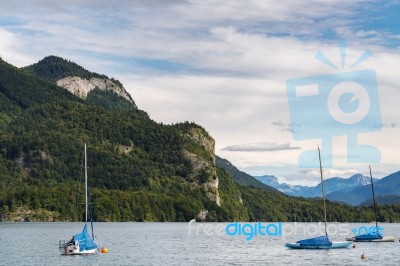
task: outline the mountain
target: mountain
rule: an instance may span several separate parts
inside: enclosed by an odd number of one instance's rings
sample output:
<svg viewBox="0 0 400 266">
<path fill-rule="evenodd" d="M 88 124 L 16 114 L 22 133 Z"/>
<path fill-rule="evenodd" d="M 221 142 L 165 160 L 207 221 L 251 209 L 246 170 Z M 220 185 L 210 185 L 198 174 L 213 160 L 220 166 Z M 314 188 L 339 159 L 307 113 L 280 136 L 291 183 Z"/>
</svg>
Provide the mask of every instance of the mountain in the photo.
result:
<svg viewBox="0 0 400 266">
<path fill-rule="evenodd" d="M 95 204 L 95 220 L 173 221 L 184 221 L 196 218 L 208 220 L 243 219 L 248 216 L 243 205 L 220 197 L 224 188 L 219 189 L 220 178 L 230 178 L 225 175 L 218 176 L 214 156 L 214 140 L 202 127 L 188 122 L 171 125 L 161 125 L 150 119 L 146 113 L 138 109 L 119 82 L 102 75 L 94 74 L 67 60 L 50 56 L 31 66 L 20 69 L 0 60 L 0 99 L 3 104 L 0 108 L 1 125 L 0 132 L 0 208 L 2 216 L 14 217 L 23 207 L 38 217 L 44 210 L 53 212 L 56 220 L 74 220 L 76 211 L 76 191 L 80 186 L 83 142 L 88 142 L 89 172 L 91 177 L 92 197 Z M 99 83 L 86 93 L 86 97 L 69 90 L 68 82 L 60 84 L 60 80 L 75 82 L 79 79 Z M 239 211 L 227 217 L 226 210 L 233 207 Z M 240 193 L 232 188 L 230 193 Z M 238 199 L 240 195 L 229 195 Z M 83 82 L 83 88 L 89 84 Z"/>
<path fill-rule="evenodd" d="M 241 185 L 245 186 L 249 186 L 261 189 L 267 191 L 272 191 L 277 192 L 279 191 L 271 186 L 267 185 L 266 185 L 256 179 L 250 175 L 237 169 L 231 162 L 218 156 L 216 156 L 216 165 L 221 168 L 224 169 L 227 173 L 231 175 L 234 181 Z"/>
<path fill-rule="evenodd" d="M 275 176 L 267 175 L 263 176 L 255 176 L 256 179 L 262 182 L 267 185 L 271 186 L 288 195 L 309 198 L 317 197 L 321 197 L 322 192 L 321 183 L 316 186 L 289 185 L 285 183 L 280 184 Z M 356 174 L 348 178 L 333 177 L 325 180 L 324 182 L 326 194 L 338 191 L 345 192 L 364 185 L 370 184 L 370 177 L 364 176 L 360 174 Z"/>
<path fill-rule="evenodd" d="M 273 175 L 264 175 L 262 176 L 254 176 L 254 178 L 263 183 L 270 186 L 279 189 L 277 188 L 281 187 L 279 186 L 284 184 L 280 184 L 277 177 Z"/>
<path fill-rule="evenodd" d="M 312 190 L 312 187 L 303 186 L 299 185 L 291 185 L 284 183 L 279 183 L 278 178 L 272 175 L 264 175 L 262 176 L 254 176 L 254 178 L 265 184 L 275 188 L 284 193 L 288 195 L 294 196 L 305 197 L 312 197 L 314 196 L 309 196 L 312 192 L 309 191 Z"/>
<path fill-rule="evenodd" d="M 327 199 L 344 202 L 353 205 L 358 205 L 362 204 L 366 201 L 372 200 L 372 194 L 371 185 L 365 185 L 360 187 L 355 188 L 349 191 L 338 191 L 328 194 L 327 195 Z M 383 178 L 377 181 L 374 181 L 374 185 L 375 195 L 377 199 L 379 198 L 383 200 L 389 196 L 392 198 L 400 196 L 400 171 Z"/>
<path fill-rule="evenodd" d="M 127 111 L 136 110 L 137 108 L 133 100 L 130 95 L 119 81 L 112 78 L 111 79 L 106 76 L 91 72 L 72 62 L 56 56 L 48 56 L 41 60 L 37 63 L 23 68 L 24 70 L 53 83 L 67 90 L 73 94 L 83 99 L 88 103 L 103 107 L 107 109 L 121 111 Z"/>
<path fill-rule="evenodd" d="M 0 87 L 1 98 L 5 106 L 2 105 L 2 114 L 12 115 L 16 109 L 26 109 L 35 105 L 45 104 L 51 102 L 57 101 L 58 99 L 73 100 L 73 96 L 65 90 L 53 84 L 42 79 L 37 78 L 32 75 L 13 66 L 0 59 L 0 74 L 1 78 Z"/>
<path fill-rule="evenodd" d="M 383 196 L 379 196 L 375 197 L 376 203 L 378 206 L 387 205 L 397 204 L 400 203 L 400 195 L 385 195 Z M 367 200 L 359 204 L 361 206 L 373 206 L 373 199 L 372 197 Z"/>
<path fill-rule="evenodd" d="M 83 157 L 83 144 L 88 143 L 88 170 L 93 212 L 95 221 L 189 221 L 193 219 L 204 221 L 293 221 L 301 222 L 322 221 L 322 206 L 320 200 L 290 197 L 258 183 L 247 176 L 235 177 L 236 183 L 228 172 L 216 165 L 215 141 L 205 129 L 197 124 L 186 122 L 169 125 L 158 124 L 143 111 L 138 109 L 131 97 L 117 80 L 88 71 L 77 64 L 58 57 L 50 56 L 28 67 L 17 68 L 0 59 L 0 221 L 82 221 L 84 211 L 82 207 Z M 336 203 L 328 202 L 329 221 L 352 221 L 357 222 L 370 221 L 374 215 L 370 207 L 354 207 Z M 380 221 L 400 220 L 399 205 L 390 205 L 380 212 Z"/>
</svg>

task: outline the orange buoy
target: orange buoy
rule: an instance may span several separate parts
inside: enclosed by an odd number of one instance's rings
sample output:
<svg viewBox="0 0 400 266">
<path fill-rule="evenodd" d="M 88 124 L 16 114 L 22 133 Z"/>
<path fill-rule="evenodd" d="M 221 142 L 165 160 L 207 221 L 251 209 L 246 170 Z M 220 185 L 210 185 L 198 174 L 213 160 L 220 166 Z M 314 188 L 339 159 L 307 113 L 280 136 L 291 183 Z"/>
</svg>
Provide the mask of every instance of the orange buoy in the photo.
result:
<svg viewBox="0 0 400 266">
<path fill-rule="evenodd" d="M 368 258 L 365 254 L 364 256 L 364 252 L 361 256 L 361 259 L 367 259 Z"/>
<path fill-rule="evenodd" d="M 104 247 L 102 248 L 101 249 L 101 253 L 106 254 L 104 253 L 108 253 L 108 249 Z"/>
</svg>

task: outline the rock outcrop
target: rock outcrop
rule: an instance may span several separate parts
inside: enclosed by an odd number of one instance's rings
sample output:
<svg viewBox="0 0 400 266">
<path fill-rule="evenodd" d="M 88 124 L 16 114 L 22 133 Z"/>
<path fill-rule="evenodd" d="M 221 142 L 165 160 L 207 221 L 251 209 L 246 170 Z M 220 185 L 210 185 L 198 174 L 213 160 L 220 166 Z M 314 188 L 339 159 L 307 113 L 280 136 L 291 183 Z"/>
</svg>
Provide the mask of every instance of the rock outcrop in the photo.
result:
<svg viewBox="0 0 400 266">
<path fill-rule="evenodd" d="M 110 79 L 93 77 L 90 80 L 75 76 L 71 76 L 58 80 L 56 83 L 57 85 L 66 89 L 75 95 L 85 100 L 89 92 L 96 88 L 104 91 L 109 89 L 130 102 L 134 103 L 131 97 L 123 87 L 117 84 Z"/>
<path fill-rule="evenodd" d="M 192 171 L 190 176 L 196 179 L 196 184 L 202 187 L 206 191 L 208 198 L 215 202 L 219 206 L 221 205 L 221 201 L 218 190 L 219 181 L 216 170 L 215 159 L 215 142 L 213 138 L 203 129 L 199 128 L 191 128 L 185 135 L 186 139 L 199 149 L 184 149 L 183 153 L 185 158 L 189 160 L 192 167 Z M 200 216 L 206 216 L 208 212 L 203 212 Z"/>
<path fill-rule="evenodd" d="M 54 211 L 50 211 L 42 208 L 34 210 L 29 209 L 29 207 L 25 206 L 21 206 L 12 211 L 4 213 L 0 213 L 1 219 L 1 221 L 16 222 L 50 222 L 59 221 L 60 215 L 58 212 Z"/>
</svg>

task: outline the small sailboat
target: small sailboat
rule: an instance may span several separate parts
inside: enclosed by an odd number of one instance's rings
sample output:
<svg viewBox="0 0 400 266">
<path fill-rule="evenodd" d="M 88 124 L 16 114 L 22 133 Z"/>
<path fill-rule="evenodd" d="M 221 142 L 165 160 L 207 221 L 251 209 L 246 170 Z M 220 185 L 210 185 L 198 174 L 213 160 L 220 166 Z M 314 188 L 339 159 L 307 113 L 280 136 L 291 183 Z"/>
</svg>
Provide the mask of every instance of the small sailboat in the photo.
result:
<svg viewBox="0 0 400 266">
<path fill-rule="evenodd" d="M 92 215 L 90 215 L 91 235 L 88 231 L 87 227 L 88 217 L 88 188 L 87 165 L 87 161 L 86 142 L 84 146 L 85 162 L 85 224 L 83 228 L 82 232 L 74 235 L 70 241 L 60 240 L 59 247 L 61 254 L 66 255 L 75 255 L 92 254 L 97 251 L 97 246 L 94 240 L 94 235 L 92 219 Z"/>
<path fill-rule="evenodd" d="M 318 148 L 320 167 L 321 183 L 323 199 L 324 214 L 325 230 L 325 235 L 317 237 L 300 240 L 296 242 L 292 243 L 286 243 L 285 246 L 292 249 L 329 249 L 344 248 L 348 248 L 352 243 L 352 241 L 331 242 L 328 237 L 327 230 L 327 221 L 325 197 L 324 186 L 324 182 L 323 178 L 321 158 L 319 146 Z"/>
<path fill-rule="evenodd" d="M 377 211 L 376 204 L 372 174 L 371 167 L 369 166 L 371 182 L 372 193 L 374 206 L 374 213 L 375 217 L 376 229 L 373 233 L 369 233 L 369 232 L 365 234 L 355 236 L 350 238 L 346 238 L 346 240 L 348 240 L 356 242 L 394 242 L 398 239 L 397 238 L 393 236 L 384 236 L 380 234 L 378 225 L 377 220 Z"/>
</svg>

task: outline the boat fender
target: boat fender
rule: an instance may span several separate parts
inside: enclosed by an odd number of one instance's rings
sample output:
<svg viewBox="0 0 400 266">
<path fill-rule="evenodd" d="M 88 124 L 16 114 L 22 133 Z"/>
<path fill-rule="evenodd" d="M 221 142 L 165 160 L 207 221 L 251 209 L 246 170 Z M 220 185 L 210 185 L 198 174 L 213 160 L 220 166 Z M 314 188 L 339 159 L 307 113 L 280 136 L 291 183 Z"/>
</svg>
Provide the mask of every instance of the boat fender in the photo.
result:
<svg viewBox="0 0 400 266">
<path fill-rule="evenodd" d="M 69 253 L 68 247 L 66 246 L 64 246 L 64 251 L 65 255 L 68 255 Z"/>
<path fill-rule="evenodd" d="M 108 253 L 108 249 L 104 247 L 102 248 L 101 249 L 101 253 L 106 254 L 104 253 Z"/>
</svg>

